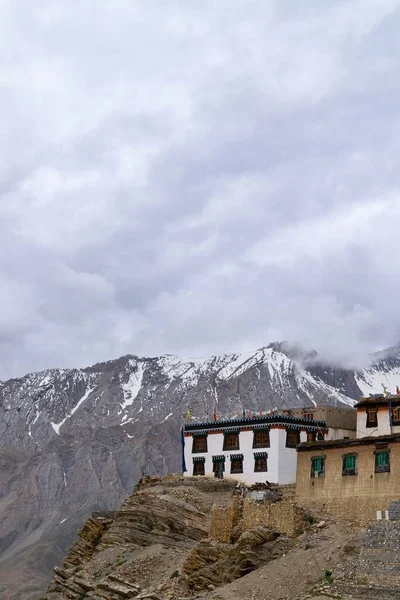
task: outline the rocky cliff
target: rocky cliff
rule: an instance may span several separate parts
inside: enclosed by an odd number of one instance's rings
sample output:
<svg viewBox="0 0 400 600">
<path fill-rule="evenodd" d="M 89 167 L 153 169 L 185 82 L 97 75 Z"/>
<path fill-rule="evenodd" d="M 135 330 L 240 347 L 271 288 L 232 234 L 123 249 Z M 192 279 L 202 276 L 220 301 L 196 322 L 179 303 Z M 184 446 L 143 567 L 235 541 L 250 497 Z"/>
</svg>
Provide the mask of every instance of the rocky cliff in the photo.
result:
<svg viewBox="0 0 400 600">
<path fill-rule="evenodd" d="M 129 356 L 83 369 L 55 369 L 0 383 L 0 597 L 33 599 L 51 575 L 51 568 L 60 561 L 84 520 L 94 510 L 115 510 L 143 475 L 174 473 L 180 470 L 180 426 L 188 408 L 193 419 L 210 418 L 215 408 L 220 416 L 232 417 L 243 410 L 262 411 L 273 408 L 315 404 L 351 404 L 364 393 L 380 391 L 382 381 L 392 390 L 400 380 L 400 353 L 397 347 L 377 356 L 368 369 L 356 371 L 320 364 L 315 353 L 307 353 L 284 344 L 275 344 L 246 355 L 231 354 L 203 359 L 184 360 L 178 357 L 142 358 Z"/>
<path fill-rule="evenodd" d="M 318 599 L 330 597 L 362 600 L 353 584 L 360 543 L 360 533 L 349 524 L 319 521 L 320 514 L 308 515 L 293 502 L 291 486 L 264 486 L 264 499 L 256 502 L 242 485 L 238 489 L 233 482 L 201 478 L 186 478 L 169 476 L 165 478 L 146 478 L 140 481 L 137 491 L 127 498 L 119 510 L 112 513 L 95 513 L 85 524 L 60 567 L 56 567 L 54 579 L 40 600 L 123 600 L 129 598 L 140 600 L 188 600 L 195 598 L 214 600 L 266 600 L 293 600 Z M 229 532 L 219 524 L 230 514 Z M 294 518 L 293 527 L 286 531 L 288 514 Z M 342 594 L 343 582 L 352 594 Z M 274 526 L 267 515 L 274 511 Z"/>
</svg>

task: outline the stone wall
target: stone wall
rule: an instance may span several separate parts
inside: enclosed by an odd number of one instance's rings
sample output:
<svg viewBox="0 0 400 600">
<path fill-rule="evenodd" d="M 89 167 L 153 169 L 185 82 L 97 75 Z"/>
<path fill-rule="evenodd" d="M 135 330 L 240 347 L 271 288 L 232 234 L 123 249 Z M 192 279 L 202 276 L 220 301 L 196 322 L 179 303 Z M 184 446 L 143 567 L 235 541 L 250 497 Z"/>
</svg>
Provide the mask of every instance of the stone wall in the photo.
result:
<svg viewBox="0 0 400 600">
<path fill-rule="evenodd" d="M 400 522 L 386 521 L 377 521 L 369 526 L 364 537 L 363 546 L 360 555 L 356 578 L 358 583 L 365 585 L 377 586 L 381 586 L 396 590 L 400 590 Z"/>
<path fill-rule="evenodd" d="M 226 543 L 230 543 L 232 540 L 232 535 L 235 528 L 239 521 L 241 514 L 242 501 L 238 496 L 234 496 L 229 507 L 221 507 L 214 504 L 211 511 L 211 519 L 209 535 L 210 538 Z"/>
<path fill-rule="evenodd" d="M 328 427 L 336 428 L 355 431 L 357 423 L 357 413 L 356 409 L 350 408 L 340 408 L 329 406 L 319 406 L 317 407 L 292 409 L 288 411 L 291 415 L 303 418 L 305 414 L 312 413 L 314 420 L 321 420 L 325 421 Z"/>
<path fill-rule="evenodd" d="M 234 498 L 230 507 L 226 508 L 214 506 L 211 515 L 210 538 L 230 544 L 235 528 L 241 532 L 254 528 L 261 525 L 276 532 L 290 536 L 297 535 L 303 531 L 303 511 L 292 501 L 286 500 L 270 503 L 267 501 L 258 501 L 248 498 L 240 501 L 236 498 Z"/>
<path fill-rule="evenodd" d="M 387 510 L 390 500 L 400 497 L 400 480 L 399 473 L 395 471 L 400 463 L 400 443 L 389 444 L 391 472 L 387 473 L 375 473 L 375 446 L 372 444 L 356 446 L 351 448 L 341 447 L 318 450 L 309 449 L 298 452 L 297 471 L 296 500 L 299 505 L 305 507 L 323 507 L 338 518 L 349 519 L 361 525 L 365 525 L 376 519 L 376 510 Z M 353 452 L 357 454 L 357 475 L 351 476 L 342 476 L 342 465 L 343 455 L 347 452 Z M 311 471 L 311 457 L 325 455 L 325 477 L 312 479 L 310 475 Z"/>
<path fill-rule="evenodd" d="M 301 533 L 303 529 L 303 515 L 301 510 L 294 502 L 288 501 L 282 501 L 270 504 L 263 502 L 259 502 L 248 499 L 245 499 L 243 505 L 243 529 L 245 530 L 261 525 L 286 535 L 291 536 Z"/>
</svg>

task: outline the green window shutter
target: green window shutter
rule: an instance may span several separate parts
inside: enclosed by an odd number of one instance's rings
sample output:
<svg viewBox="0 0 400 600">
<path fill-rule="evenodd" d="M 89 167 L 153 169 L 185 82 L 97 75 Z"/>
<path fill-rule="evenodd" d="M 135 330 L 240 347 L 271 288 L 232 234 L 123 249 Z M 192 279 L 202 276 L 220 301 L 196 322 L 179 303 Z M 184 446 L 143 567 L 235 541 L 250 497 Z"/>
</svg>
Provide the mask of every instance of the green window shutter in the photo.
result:
<svg viewBox="0 0 400 600">
<path fill-rule="evenodd" d="M 356 456 L 354 455 L 346 455 L 345 458 L 345 463 L 344 465 L 345 469 L 355 469 L 356 460 Z"/>
<path fill-rule="evenodd" d="M 389 461 L 389 456 L 387 451 L 380 451 L 382 452 L 377 452 L 376 456 L 377 458 L 377 465 L 380 466 L 384 466 L 388 465 Z"/>
<path fill-rule="evenodd" d="M 320 457 L 316 457 L 312 459 L 313 463 L 313 470 L 316 472 L 318 472 L 322 470 L 322 458 Z"/>
</svg>

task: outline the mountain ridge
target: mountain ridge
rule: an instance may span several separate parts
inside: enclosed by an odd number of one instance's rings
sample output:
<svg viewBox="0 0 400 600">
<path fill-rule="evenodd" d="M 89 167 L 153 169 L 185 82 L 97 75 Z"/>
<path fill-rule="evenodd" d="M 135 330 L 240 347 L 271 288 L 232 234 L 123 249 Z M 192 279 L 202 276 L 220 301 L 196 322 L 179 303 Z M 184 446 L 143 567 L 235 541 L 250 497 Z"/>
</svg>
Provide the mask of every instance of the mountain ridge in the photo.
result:
<svg viewBox="0 0 400 600">
<path fill-rule="evenodd" d="M 358 371 L 318 363 L 315 351 L 308 352 L 283 342 L 275 342 L 254 352 L 225 354 L 207 358 L 183 359 L 176 355 L 142 358 L 132 354 L 81 369 L 49 369 L 0 383 L 0 445 L 2 449 L 0 461 L 0 582 L 23 564 L 39 562 L 38 552 L 45 544 L 48 560 L 38 576 L 38 590 L 43 588 L 44 579 L 52 577 L 48 567 L 54 555 L 54 563 L 76 533 L 79 524 L 75 516 L 79 514 L 82 520 L 94 509 L 114 510 L 132 490 L 140 477 L 178 472 L 180 468 L 180 427 L 189 408 L 192 419 L 202 420 L 211 418 L 216 408 L 219 416 L 230 418 L 241 414 L 244 407 L 254 413 L 271 409 L 324 404 L 351 406 L 363 395 L 381 391 L 383 383 L 393 390 L 400 381 L 400 352 L 377 356 L 368 368 Z M 22 580 L 12 593 L 7 587 L 8 598 L 30 598 Z"/>
</svg>

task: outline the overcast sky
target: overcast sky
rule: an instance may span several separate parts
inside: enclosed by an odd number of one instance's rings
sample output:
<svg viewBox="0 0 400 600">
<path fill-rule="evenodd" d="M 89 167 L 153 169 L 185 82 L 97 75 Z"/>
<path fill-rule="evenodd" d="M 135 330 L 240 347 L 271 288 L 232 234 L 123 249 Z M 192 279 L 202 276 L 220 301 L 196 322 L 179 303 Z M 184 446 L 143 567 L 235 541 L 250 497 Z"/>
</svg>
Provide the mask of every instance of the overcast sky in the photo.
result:
<svg viewBox="0 0 400 600">
<path fill-rule="evenodd" d="M 296 340 L 332 359 L 354 362 L 366 353 L 400 341 L 400 0 L 80 0 L 0 0 L 0 234 L 0 378 L 55 366 L 83 366 L 129 353 L 149 356 L 167 352 L 193 356 L 254 349 L 275 340 Z"/>
</svg>

